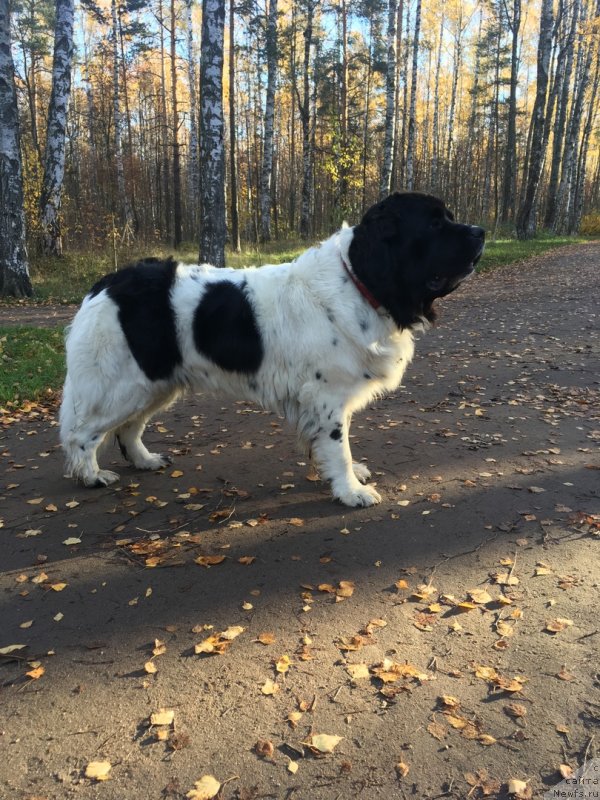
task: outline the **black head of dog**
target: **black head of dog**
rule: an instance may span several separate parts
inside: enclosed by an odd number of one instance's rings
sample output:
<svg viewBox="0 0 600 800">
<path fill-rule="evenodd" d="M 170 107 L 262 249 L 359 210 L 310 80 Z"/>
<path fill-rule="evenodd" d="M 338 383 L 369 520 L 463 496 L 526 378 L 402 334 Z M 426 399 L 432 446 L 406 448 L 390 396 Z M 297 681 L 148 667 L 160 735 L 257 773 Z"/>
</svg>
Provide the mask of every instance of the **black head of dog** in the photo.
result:
<svg viewBox="0 0 600 800">
<path fill-rule="evenodd" d="M 400 328 L 409 327 L 425 319 L 433 323 L 436 315 L 433 306 L 434 300 L 450 293 L 472 272 L 483 251 L 485 234 L 483 228 L 457 223 L 442 201 L 430 195 L 411 192 L 396 192 L 369 209 L 359 224 L 353 228 L 353 238 L 348 252 L 352 270 L 372 294 L 389 312 Z"/>
</svg>

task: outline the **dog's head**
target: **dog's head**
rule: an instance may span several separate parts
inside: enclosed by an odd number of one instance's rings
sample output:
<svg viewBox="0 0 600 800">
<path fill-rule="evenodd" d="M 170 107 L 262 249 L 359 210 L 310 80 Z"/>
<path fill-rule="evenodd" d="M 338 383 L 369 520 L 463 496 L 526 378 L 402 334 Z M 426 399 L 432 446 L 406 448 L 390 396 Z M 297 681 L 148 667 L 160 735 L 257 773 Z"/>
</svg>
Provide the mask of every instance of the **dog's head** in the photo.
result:
<svg viewBox="0 0 600 800">
<path fill-rule="evenodd" d="M 457 223 L 442 201 L 430 195 L 410 192 L 403 193 L 397 192 L 371 207 L 365 214 L 359 225 L 355 226 L 349 250 L 349 258 L 352 269 L 373 295 L 390 313 L 400 328 L 410 327 L 423 320 L 434 321 L 433 301 L 455 290 L 473 270 L 483 251 L 485 232 L 479 227 Z"/>
</svg>

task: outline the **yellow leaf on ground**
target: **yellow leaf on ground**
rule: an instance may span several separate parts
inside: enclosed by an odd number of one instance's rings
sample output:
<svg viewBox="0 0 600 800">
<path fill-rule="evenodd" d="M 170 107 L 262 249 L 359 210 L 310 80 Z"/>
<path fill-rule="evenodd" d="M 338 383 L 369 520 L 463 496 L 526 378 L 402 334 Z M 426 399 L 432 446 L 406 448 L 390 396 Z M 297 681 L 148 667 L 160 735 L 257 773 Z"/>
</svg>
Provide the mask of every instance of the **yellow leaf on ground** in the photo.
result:
<svg viewBox="0 0 600 800">
<path fill-rule="evenodd" d="M 284 674 L 288 671 L 290 666 L 292 663 L 288 655 L 284 655 L 276 662 L 275 667 L 277 672 Z"/>
<path fill-rule="evenodd" d="M 26 674 L 30 679 L 36 680 L 40 678 L 45 672 L 45 668 L 42 666 L 38 666 L 38 667 L 27 672 Z"/>
<path fill-rule="evenodd" d="M 304 743 L 321 753 L 331 753 L 343 738 L 337 735 L 319 734 L 313 734 L 308 742 Z"/>
<path fill-rule="evenodd" d="M 267 696 L 271 696 L 277 693 L 280 689 L 279 685 L 272 680 L 268 679 L 261 688 L 262 693 Z"/>
<path fill-rule="evenodd" d="M 150 717 L 150 724 L 154 726 L 155 725 L 169 725 L 173 723 L 174 719 L 174 710 L 166 708 L 160 708 L 158 711 L 153 713 Z"/>
<path fill-rule="evenodd" d="M 367 664 L 362 663 L 360 664 L 350 664 L 346 665 L 346 670 L 352 679 L 353 680 L 366 679 L 370 677 L 370 673 Z"/>
<path fill-rule="evenodd" d="M 186 794 L 186 797 L 190 798 L 190 800 L 212 800 L 219 792 L 221 788 L 221 784 L 211 775 L 204 775 L 200 780 L 195 782 L 195 787 Z"/>
<path fill-rule="evenodd" d="M 113 766 L 107 761 L 96 761 L 88 763 L 85 769 L 85 777 L 99 781 L 103 781 L 108 780 L 110 771 Z"/>
<path fill-rule="evenodd" d="M 263 632 L 258 635 L 255 641 L 262 644 L 266 646 L 274 643 L 276 639 L 275 635 L 270 632 Z"/>
</svg>

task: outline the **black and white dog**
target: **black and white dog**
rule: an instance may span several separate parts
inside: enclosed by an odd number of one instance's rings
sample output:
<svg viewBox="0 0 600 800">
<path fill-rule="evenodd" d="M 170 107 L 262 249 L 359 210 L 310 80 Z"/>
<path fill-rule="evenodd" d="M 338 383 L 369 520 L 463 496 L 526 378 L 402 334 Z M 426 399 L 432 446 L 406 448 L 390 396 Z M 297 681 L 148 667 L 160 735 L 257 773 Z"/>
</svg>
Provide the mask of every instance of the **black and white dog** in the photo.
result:
<svg viewBox="0 0 600 800">
<path fill-rule="evenodd" d="M 139 469 L 157 470 L 171 461 L 167 456 L 148 452 L 141 438 L 149 418 L 186 390 L 207 392 L 255 402 L 286 417 L 296 428 L 301 443 L 310 454 L 322 476 L 330 481 L 334 497 L 348 506 L 370 506 L 382 500 L 376 489 L 363 483 L 371 476 L 365 465 L 352 463 L 348 435 L 352 414 L 383 393 L 396 389 L 414 352 L 413 331 L 434 322 L 433 301 L 453 291 L 472 272 L 484 246 L 484 229 L 457 223 L 439 199 L 419 193 L 394 193 L 368 210 L 358 225 L 344 228 L 291 263 L 237 270 L 148 259 L 102 278 L 87 295 L 70 328 L 66 341 L 67 373 L 60 416 L 61 436 L 69 475 L 89 486 L 105 486 L 118 480 L 118 474 L 98 467 L 97 450 L 109 432 L 115 434 L 125 458 Z"/>
</svg>

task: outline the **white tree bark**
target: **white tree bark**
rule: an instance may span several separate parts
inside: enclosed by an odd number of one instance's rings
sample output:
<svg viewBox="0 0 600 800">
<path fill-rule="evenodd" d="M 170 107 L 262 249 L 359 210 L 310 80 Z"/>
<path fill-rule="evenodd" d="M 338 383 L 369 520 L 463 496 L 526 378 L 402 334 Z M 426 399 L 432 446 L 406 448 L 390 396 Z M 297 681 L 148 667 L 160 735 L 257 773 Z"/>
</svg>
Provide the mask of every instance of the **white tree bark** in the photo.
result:
<svg viewBox="0 0 600 800">
<path fill-rule="evenodd" d="M 11 296 L 18 297 L 31 296 L 32 290 L 29 274 L 25 234 L 25 217 L 23 203 L 23 186 L 19 139 L 19 126 L 16 91 L 14 80 L 14 65 L 11 52 L 9 0 L 0 0 L 0 219 L 0 296 Z"/>
<path fill-rule="evenodd" d="M 188 215 L 194 226 L 194 235 L 198 218 L 197 210 L 199 187 L 199 157 L 198 134 L 198 110 L 196 56 L 194 44 L 192 11 L 193 5 L 193 0 L 186 0 L 187 43 L 188 77 L 190 100 L 190 131 L 188 165 Z"/>
<path fill-rule="evenodd" d="M 549 77 L 550 58 L 552 47 L 553 9 L 553 0 L 542 0 L 542 4 L 540 20 L 540 33 L 538 45 L 536 93 L 530 128 L 530 148 L 529 165 L 524 196 L 517 218 L 517 234 L 520 239 L 534 237 L 536 229 L 536 215 L 538 187 L 545 155 L 544 140 L 545 114 Z"/>
<path fill-rule="evenodd" d="M 112 22 L 111 39 L 113 66 L 113 114 L 115 159 L 117 182 L 118 201 L 121 207 L 121 213 L 125 236 L 132 236 L 134 231 L 132 208 L 126 188 L 125 180 L 122 143 L 123 135 L 123 126 L 120 102 L 119 55 L 118 43 L 119 39 L 119 31 L 116 0 L 111 0 L 111 18 Z"/>
<path fill-rule="evenodd" d="M 414 187 L 414 161 L 416 141 L 416 105 L 417 83 L 419 45 L 421 18 L 421 0 L 417 0 L 416 7 L 415 30 L 414 35 L 411 86 L 410 108 L 408 124 L 408 137 L 406 163 L 406 187 L 411 191 Z"/>
<path fill-rule="evenodd" d="M 397 73 L 396 62 L 396 51 L 397 35 L 396 31 L 397 9 L 396 0 L 388 0 L 387 54 L 386 75 L 386 109 L 385 118 L 383 163 L 380 188 L 380 197 L 383 198 L 390 193 L 395 145 L 395 133 L 396 111 L 395 107 L 396 97 L 396 77 Z"/>
<path fill-rule="evenodd" d="M 200 64 L 200 166 L 201 170 L 200 189 L 200 239 L 199 258 L 201 263 L 209 263 L 221 267 L 225 265 L 226 222 L 225 217 L 225 167 L 223 99 L 224 26 L 225 10 L 224 0 L 203 0 L 201 55 Z"/>
<path fill-rule="evenodd" d="M 44 174 L 40 202 L 40 215 L 42 230 L 42 248 L 45 253 L 60 256 L 63 249 L 60 214 L 61 199 L 64 176 L 67 115 L 70 96 L 73 46 L 74 0 L 56 0 L 56 15 L 52 80 L 52 89 L 48 114 L 47 132 L 44 159 Z"/>
<path fill-rule="evenodd" d="M 266 43 L 267 63 L 267 86 L 265 106 L 263 156 L 262 160 L 260 198 L 261 222 L 261 241 L 266 242 L 271 240 L 271 217 L 272 195 L 271 187 L 273 171 L 275 102 L 278 52 L 277 47 L 277 0 L 270 0 L 267 25 Z"/>
</svg>

